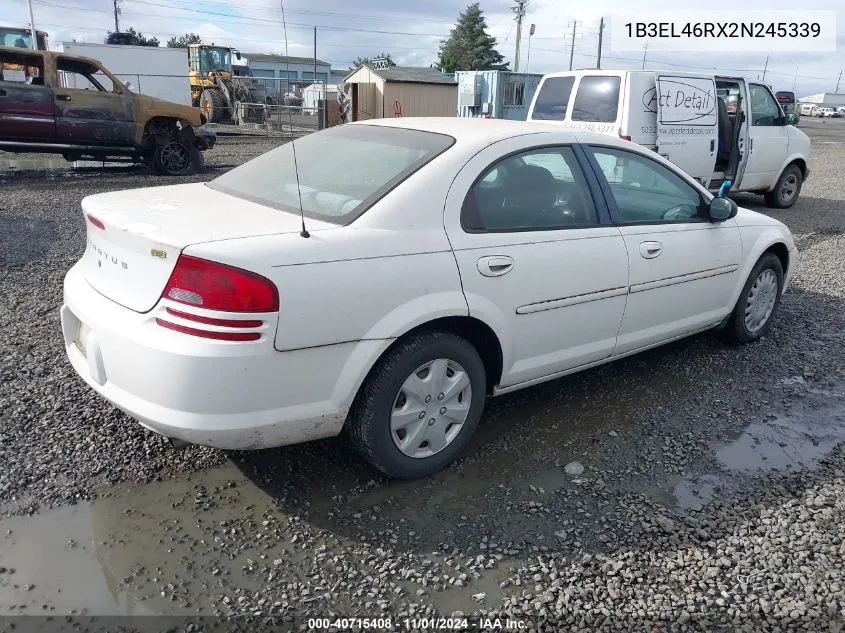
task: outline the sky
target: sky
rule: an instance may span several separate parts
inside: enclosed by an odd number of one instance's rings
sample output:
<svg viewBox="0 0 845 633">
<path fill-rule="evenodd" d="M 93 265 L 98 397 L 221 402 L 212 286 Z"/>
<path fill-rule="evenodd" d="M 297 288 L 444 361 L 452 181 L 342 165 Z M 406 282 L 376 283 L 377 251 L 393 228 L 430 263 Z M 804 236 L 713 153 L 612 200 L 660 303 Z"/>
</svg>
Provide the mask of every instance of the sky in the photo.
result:
<svg viewBox="0 0 845 633">
<path fill-rule="evenodd" d="M 332 68 L 346 69 L 357 56 L 372 57 L 387 51 L 400 66 L 427 66 L 437 61 L 439 40 L 447 37 L 460 12 L 469 4 L 469 0 L 420 0 L 416 3 L 376 0 L 284 0 L 288 55 L 313 57 L 313 26 L 317 27 L 317 58 L 331 63 Z M 146 35 L 155 35 L 163 42 L 172 36 L 195 31 L 207 42 L 236 47 L 244 53 L 285 53 L 285 37 L 279 0 L 120 0 L 120 29 L 132 27 Z M 697 72 L 714 70 L 763 79 L 776 90 L 795 90 L 798 97 L 833 90 L 845 65 L 845 18 L 837 18 L 837 51 L 828 53 L 770 53 L 728 52 L 721 54 L 654 52 L 614 52 L 609 38 L 610 28 L 605 27 L 602 63 L 604 69 L 640 69 L 645 58 L 645 68 Z M 573 69 L 595 67 L 600 21 L 636 10 L 633 3 L 594 0 L 572 4 L 554 0 L 529 0 L 523 24 L 520 70 L 541 73 L 568 69 L 575 25 Z M 52 46 L 61 41 L 102 42 L 109 30 L 114 30 L 113 0 L 32 0 L 36 26 L 48 32 Z M 513 66 L 517 31 L 511 0 L 481 0 L 490 35 L 497 37 L 497 48 Z M 740 6 L 733 2 L 693 2 L 689 0 L 650 0 L 649 13 L 708 8 L 718 20 L 720 9 L 760 10 L 762 16 L 774 9 L 792 9 L 801 4 L 782 0 L 747 0 Z M 30 22 L 26 0 L 1 0 L 0 24 L 25 26 Z M 817 0 L 805 9 L 835 9 L 845 6 L 841 0 Z M 529 26 L 536 24 L 535 36 L 529 38 Z M 845 76 L 840 83 L 840 92 L 845 92 Z"/>
</svg>

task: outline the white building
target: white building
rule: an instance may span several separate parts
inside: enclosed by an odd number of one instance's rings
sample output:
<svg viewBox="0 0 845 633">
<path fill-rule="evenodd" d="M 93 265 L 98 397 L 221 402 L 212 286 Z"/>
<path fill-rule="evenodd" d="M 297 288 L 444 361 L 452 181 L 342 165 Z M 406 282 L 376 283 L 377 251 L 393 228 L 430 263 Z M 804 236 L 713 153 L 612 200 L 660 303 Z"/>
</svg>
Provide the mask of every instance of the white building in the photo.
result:
<svg viewBox="0 0 845 633">
<path fill-rule="evenodd" d="M 845 93 L 831 93 L 825 92 L 801 98 L 797 101 L 801 104 L 813 104 L 822 107 L 832 107 L 845 106 Z"/>
</svg>

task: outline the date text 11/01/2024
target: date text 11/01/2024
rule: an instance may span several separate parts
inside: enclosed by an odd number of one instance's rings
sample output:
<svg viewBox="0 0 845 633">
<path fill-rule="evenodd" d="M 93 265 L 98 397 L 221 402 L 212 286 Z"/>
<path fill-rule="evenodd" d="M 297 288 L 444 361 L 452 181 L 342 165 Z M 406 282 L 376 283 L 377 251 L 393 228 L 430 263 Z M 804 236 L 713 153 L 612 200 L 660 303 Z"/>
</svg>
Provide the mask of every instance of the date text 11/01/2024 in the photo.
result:
<svg viewBox="0 0 845 633">
<path fill-rule="evenodd" d="M 408 618 L 394 619 L 389 618 L 313 618 L 308 620 L 308 630 L 314 631 L 325 630 L 334 630 L 341 631 L 354 629 L 361 630 L 440 631 L 522 631 L 528 627 L 528 622 L 509 618 L 481 617 L 425 618 Z"/>
<path fill-rule="evenodd" d="M 767 23 L 757 22 L 747 23 L 741 22 L 687 23 L 679 28 L 675 22 L 629 22 L 624 25 L 629 38 L 793 38 L 817 38 L 821 33 L 821 24 L 814 22 L 793 22 Z"/>
</svg>

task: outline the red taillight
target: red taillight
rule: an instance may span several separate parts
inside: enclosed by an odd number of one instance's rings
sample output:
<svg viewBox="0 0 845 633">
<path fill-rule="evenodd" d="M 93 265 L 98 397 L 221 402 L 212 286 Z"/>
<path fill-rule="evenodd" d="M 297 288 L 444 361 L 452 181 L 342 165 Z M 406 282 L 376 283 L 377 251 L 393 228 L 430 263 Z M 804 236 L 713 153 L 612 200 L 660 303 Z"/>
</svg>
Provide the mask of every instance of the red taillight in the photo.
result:
<svg viewBox="0 0 845 633">
<path fill-rule="evenodd" d="M 631 141 L 632 139 L 632 137 L 628 135 L 620 135 L 620 137 L 622 140 Z"/>
<path fill-rule="evenodd" d="M 204 338 L 219 340 L 234 341 L 254 341 L 260 338 L 260 333 L 236 332 L 213 331 L 191 328 L 173 323 L 157 318 L 156 321 L 158 325 L 178 332 Z"/>
<path fill-rule="evenodd" d="M 103 230 L 106 228 L 103 222 L 97 218 L 94 217 L 89 214 L 86 214 L 86 217 L 91 224 L 100 229 Z"/>
<path fill-rule="evenodd" d="M 179 258 L 162 295 L 165 299 L 210 310 L 216 310 L 230 312 L 276 312 L 279 308 L 278 290 L 271 281 L 260 275 L 241 269 L 190 256 L 183 255 Z"/>
</svg>

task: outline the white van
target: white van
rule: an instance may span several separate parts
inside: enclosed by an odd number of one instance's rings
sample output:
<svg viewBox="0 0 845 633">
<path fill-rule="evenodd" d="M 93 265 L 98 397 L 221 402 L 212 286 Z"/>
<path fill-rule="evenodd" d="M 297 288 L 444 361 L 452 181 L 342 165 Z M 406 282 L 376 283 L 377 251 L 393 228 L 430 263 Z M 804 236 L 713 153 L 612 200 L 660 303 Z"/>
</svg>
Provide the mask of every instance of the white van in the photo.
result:
<svg viewBox="0 0 845 633">
<path fill-rule="evenodd" d="M 726 181 L 732 181 L 731 190 L 763 194 L 769 207 L 786 208 L 794 204 L 809 173 L 810 139 L 795 126 L 796 114 L 785 115 L 769 87 L 762 83 L 731 76 L 655 71 L 580 70 L 545 74 L 535 93 L 527 116 L 528 120 L 548 122 L 577 130 L 606 133 L 649 147 L 670 160 L 714 192 Z"/>
<path fill-rule="evenodd" d="M 815 116 L 817 110 L 819 109 L 817 105 L 806 103 L 801 105 L 800 112 L 801 116 Z"/>
</svg>

